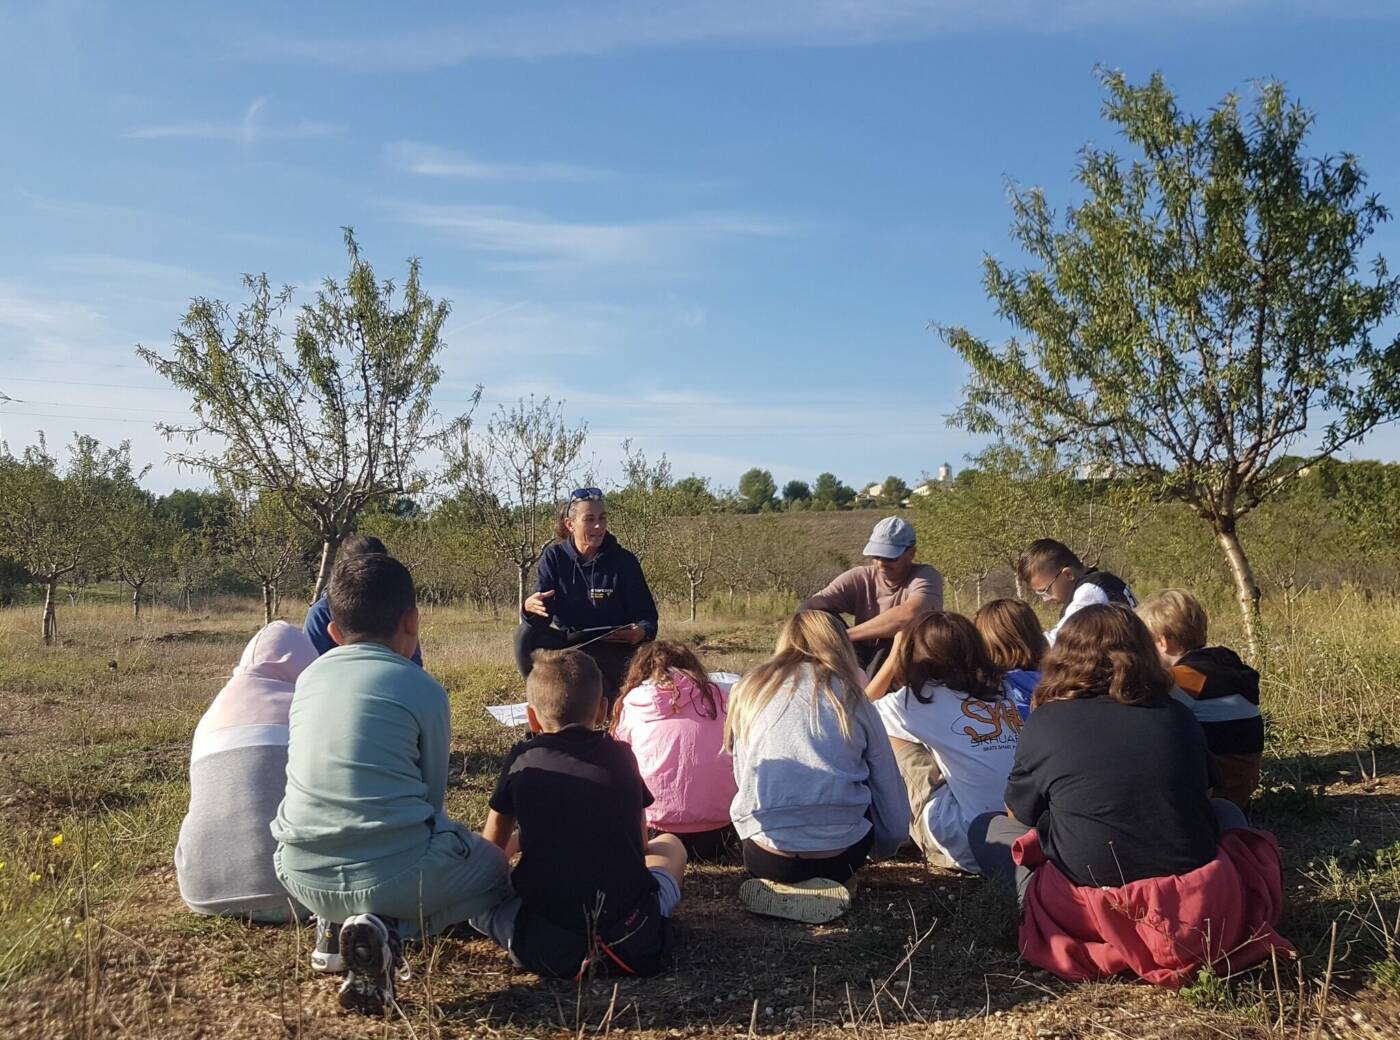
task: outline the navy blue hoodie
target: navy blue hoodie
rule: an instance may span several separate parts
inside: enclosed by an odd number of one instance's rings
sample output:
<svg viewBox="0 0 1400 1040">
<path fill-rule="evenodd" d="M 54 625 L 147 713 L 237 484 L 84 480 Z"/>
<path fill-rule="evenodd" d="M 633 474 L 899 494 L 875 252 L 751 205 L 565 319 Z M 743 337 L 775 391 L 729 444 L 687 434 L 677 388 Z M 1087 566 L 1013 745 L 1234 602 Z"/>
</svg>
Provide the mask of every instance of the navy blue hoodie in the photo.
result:
<svg viewBox="0 0 1400 1040">
<path fill-rule="evenodd" d="M 583 562 L 571 537 L 544 550 L 538 565 L 537 592 L 554 590 L 555 595 L 546 601 L 551 615 L 549 619 L 525 614 L 525 620 L 535 625 L 554 624 L 565 631 L 642 624 L 650 640 L 657 635 L 658 611 L 639 562 L 633 554 L 621 547 L 614 535 L 608 532 L 599 551 L 591 561 Z"/>
</svg>

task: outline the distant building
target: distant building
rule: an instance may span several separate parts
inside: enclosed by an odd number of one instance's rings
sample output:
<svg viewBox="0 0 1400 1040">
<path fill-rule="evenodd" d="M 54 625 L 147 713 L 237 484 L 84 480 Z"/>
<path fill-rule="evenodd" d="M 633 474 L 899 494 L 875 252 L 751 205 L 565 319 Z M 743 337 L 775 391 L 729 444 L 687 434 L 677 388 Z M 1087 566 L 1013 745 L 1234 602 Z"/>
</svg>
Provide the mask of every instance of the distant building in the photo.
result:
<svg viewBox="0 0 1400 1040">
<path fill-rule="evenodd" d="M 952 467 L 946 462 L 939 467 L 936 480 L 941 483 L 946 483 L 951 481 L 953 474 Z"/>
</svg>

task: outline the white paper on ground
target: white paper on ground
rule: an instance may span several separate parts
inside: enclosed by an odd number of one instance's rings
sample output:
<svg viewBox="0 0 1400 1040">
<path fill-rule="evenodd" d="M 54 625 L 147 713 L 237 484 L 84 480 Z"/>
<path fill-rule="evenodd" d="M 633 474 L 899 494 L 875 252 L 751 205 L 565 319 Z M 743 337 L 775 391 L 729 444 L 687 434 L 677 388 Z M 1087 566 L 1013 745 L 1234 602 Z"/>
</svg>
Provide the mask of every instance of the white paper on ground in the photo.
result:
<svg viewBox="0 0 1400 1040">
<path fill-rule="evenodd" d="M 503 726 L 522 726 L 527 725 L 526 702 L 515 704 L 487 706 L 486 711 Z"/>
</svg>

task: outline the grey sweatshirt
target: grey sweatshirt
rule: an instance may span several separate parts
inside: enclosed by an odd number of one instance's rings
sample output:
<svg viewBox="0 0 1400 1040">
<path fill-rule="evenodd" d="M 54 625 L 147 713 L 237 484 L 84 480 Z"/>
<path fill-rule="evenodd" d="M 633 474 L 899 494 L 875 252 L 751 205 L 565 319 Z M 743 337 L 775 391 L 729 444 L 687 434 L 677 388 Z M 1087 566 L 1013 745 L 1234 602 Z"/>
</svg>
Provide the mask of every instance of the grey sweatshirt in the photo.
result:
<svg viewBox="0 0 1400 1040">
<path fill-rule="evenodd" d="M 296 679 L 316 658 L 315 646 L 300 629 L 278 620 L 262 630 L 249 642 L 235 671 L 198 723 L 191 748 L 189 810 L 182 823 L 174 856 L 180 893 L 186 904 L 197 913 L 275 918 L 287 914 L 290 900 L 273 870 L 275 842 L 268 828 L 285 791 L 288 754 L 288 716 Z"/>
<path fill-rule="evenodd" d="M 873 705 L 862 695 L 853 716 L 850 740 L 842 736 L 836 711 L 826 697 L 816 698 L 814 671 L 806 665 L 749 724 L 742 745 L 737 743 L 732 754 L 738 791 L 731 805 L 731 818 L 741 839 L 755 839 L 776 851 L 794 853 L 845 849 L 859 842 L 873 826 L 875 837 L 871 858 L 891 857 L 907 838 L 910 814 L 907 796 L 886 731 Z"/>
</svg>

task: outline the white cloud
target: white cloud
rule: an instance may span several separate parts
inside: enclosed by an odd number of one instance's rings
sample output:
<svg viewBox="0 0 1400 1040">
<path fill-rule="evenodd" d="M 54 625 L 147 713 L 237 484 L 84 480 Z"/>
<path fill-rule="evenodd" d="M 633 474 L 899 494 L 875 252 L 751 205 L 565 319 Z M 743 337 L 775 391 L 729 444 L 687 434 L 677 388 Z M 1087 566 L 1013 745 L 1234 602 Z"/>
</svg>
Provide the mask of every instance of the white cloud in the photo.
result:
<svg viewBox="0 0 1400 1040">
<path fill-rule="evenodd" d="M 82 276 L 106 282 L 134 282 L 146 286 L 154 285 L 191 293 L 214 287 L 217 283 L 209 277 L 178 265 L 107 254 L 66 254 L 55 257 L 50 266 L 62 273 Z"/>
<path fill-rule="evenodd" d="M 585 166 L 558 162 L 505 163 L 485 161 L 433 146 L 414 142 L 402 141 L 389 145 L 387 151 L 390 163 L 403 171 L 424 176 L 478 180 L 500 180 L 534 182 L 587 182 L 608 179 L 615 176 L 612 171 Z"/>
<path fill-rule="evenodd" d="M 0 346 L 10 347 L 6 354 L 17 353 L 21 355 L 46 356 L 56 352 L 67 353 L 76 345 L 90 340 L 105 328 L 105 316 L 88 306 L 53 296 L 14 282 L 0 281 L 0 331 L 9 335 L 0 335 Z M 14 369 L 7 363 L 7 368 L 13 373 Z"/>
<path fill-rule="evenodd" d="M 595 266 L 632 266 L 654 264 L 673 259 L 700 244 L 726 238 L 764 238 L 787 237 L 796 233 L 793 226 L 758 216 L 726 213 L 696 213 L 658 220 L 620 223 L 561 222 L 533 212 L 506 207 L 411 205 L 403 208 L 403 217 L 411 224 L 444 232 L 472 251 L 513 258 L 501 266 L 517 269 L 562 265 Z"/>
<path fill-rule="evenodd" d="M 195 139 L 218 140 L 248 145 L 260 142 L 294 140 L 335 136 L 343 132 L 343 128 L 335 124 L 313 121 L 280 124 L 264 121 L 262 114 L 270 99 L 263 97 L 255 100 L 248 106 L 241 120 L 234 122 L 197 122 L 147 125 L 132 129 L 125 135 L 131 138 L 148 140 L 169 139 Z"/>
<path fill-rule="evenodd" d="M 322 34 L 264 40 L 264 50 L 279 55 L 363 69 L 447 67 L 478 59 L 533 59 L 657 48 L 716 46 L 842 47 L 1002 32 L 1071 34 L 1088 28 L 1201 23 L 1254 12 L 1275 19 L 1372 18 L 1395 20 L 1396 9 L 1379 0 L 1186 0 L 1166 6 L 1155 0 L 949 0 L 678 0 L 663 4 L 646 0 L 613 0 L 599 3 L 542 6 L 483 15 L 467 20 L 407 32 L 335 37 Z"/>
</svg>

